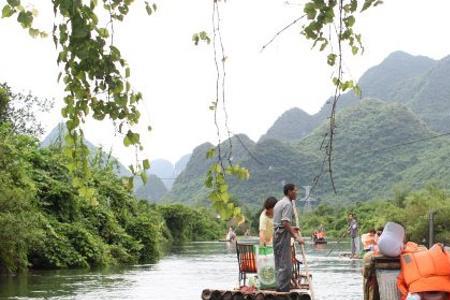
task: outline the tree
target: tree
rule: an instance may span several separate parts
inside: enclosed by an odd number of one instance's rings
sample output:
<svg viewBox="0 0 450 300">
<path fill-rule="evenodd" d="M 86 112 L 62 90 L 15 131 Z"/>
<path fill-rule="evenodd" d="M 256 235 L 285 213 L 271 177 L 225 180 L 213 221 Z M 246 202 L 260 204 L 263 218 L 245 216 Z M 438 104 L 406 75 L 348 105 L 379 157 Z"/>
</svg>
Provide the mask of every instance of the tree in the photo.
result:
<svg viewBox="0 0 450 300">
<path fill-rule="evenodd" d="M 0 123 L 9 123 L 13 132 L 20 134 L 26 134 L 36 136 L 43 133 L 42 125 L 37 118 L 35 112 L 48 112 L 53 106 L 53 102 L 45 98 L 41 99 L 29 93 L 25 95 L 21 93 L 13 93 L 10 87 L 5 83 L 0 83 Z"/>
</svg>

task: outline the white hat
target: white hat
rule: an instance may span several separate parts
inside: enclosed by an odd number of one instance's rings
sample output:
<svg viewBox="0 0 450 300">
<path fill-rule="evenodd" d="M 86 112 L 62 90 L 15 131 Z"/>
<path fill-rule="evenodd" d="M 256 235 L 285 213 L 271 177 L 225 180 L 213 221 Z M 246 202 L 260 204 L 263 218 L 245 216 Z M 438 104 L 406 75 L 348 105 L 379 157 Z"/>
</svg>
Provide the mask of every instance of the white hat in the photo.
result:
<svg viewBox="0 0 450 300">
<path fill-rule="evenodd" d="M 404 228 L 400 225 L 396 223 L 392 222 L 387 222 L 380 237 L 378 241 L 378 245 L 380 253 L 386 256 L 392 257 L 396 257 L 400 255 L 402 251 L 404 245 L 403 240 L 404 242 L 405 233 Z"/>
</svg>

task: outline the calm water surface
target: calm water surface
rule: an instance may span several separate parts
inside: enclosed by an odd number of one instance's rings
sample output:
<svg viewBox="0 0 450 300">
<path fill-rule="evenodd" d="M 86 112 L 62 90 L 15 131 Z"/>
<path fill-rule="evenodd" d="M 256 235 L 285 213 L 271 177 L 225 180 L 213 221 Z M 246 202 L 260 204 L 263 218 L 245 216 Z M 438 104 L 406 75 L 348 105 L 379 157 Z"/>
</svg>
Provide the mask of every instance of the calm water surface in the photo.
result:
<svg viewBox="0 0 450 300">
<path fill-rule="evenodd" d="M 97 271 L 72 270 L 56 271 L 36 271 L 14 277 L 0 277 L 0 299 L 137 299 L 172 300 L 182 299 L 191 300 L 200 300 L 201 291 L 205 288 L 216 288 L 227 289 L 237 287 L 237 262 L 235 250 L 226 243 L 213 242 L 193 243 L 179 249 L 174 253 L 167 256 L 158 263 L 153 265 L 141 265 L 125 268 L 115 268 Z M 315 293 L 317 299 L 335 299 L 358 300 L 362 299 L 362 290 L 361 261 L 342 257 L 342 251 L 348 251 L 347 244 L 341 245 L 331 243 L 318 248 L 311 245 L 306 245 L 308 263 L 312 274 Z M 328 257 L 327 254 L 331 248 L 335 249 Z"/>
</svg>

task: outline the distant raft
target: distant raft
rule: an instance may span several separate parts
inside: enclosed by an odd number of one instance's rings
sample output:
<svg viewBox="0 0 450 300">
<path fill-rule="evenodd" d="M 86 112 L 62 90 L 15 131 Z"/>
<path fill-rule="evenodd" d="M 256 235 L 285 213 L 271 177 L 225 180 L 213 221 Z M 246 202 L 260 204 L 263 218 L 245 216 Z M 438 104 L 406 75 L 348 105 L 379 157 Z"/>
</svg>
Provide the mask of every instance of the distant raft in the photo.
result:
<svg viewBox="0 0 450 300">
<path fill-rule="evenodd" d="M 313 232 L 312 237 L 314 244 L 327 244 L 326 235 L 324 231 L 316 231 L 318 232 Z"/>
</svg>

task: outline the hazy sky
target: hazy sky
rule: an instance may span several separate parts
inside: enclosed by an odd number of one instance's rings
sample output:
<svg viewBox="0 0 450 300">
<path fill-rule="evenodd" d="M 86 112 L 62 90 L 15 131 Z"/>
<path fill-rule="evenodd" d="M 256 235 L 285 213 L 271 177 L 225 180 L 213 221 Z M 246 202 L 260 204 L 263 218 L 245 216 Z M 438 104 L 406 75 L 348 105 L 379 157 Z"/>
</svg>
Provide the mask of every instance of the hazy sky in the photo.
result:
<svg viewBox="0 0 450 300">
<path fill-rule="evenodd" d="M 217 142 L 212 112 L 207 109 L 215 94 L 215 70 L 211 46 L 194 46 L 191 39 L 193 33 L 203 30 L 211 32 L 212 1 L 200 0 L 154 0 L 159 9 L 155 15 L 146 16 L 143 1 L 135 1 L 130 14 L 123 23 L 115 26 L 115 42 L 130 65 L 132 72 L 131 81 L 135 88 L 144 94 L 142 121 L 143 127 L 151 125 L 154 131 L 144 134 L 145 155 L 151 159 L 164 158 L 174 162 L 182 155 L 191 152 L 194 147 L 206 141 Z M 260 53 L 261 47 L 279 30 L 302 14 L 300 5 L 287 5 L 284 0 L 228 0 L 222 10 L 224 43 L 227 57 L 227 102 L 230 129 L 236 133 L 244 133 L 254 140 L 258 139 L 283 112 L 293 107 L 298 107 L 311 114 L 316 113 L 332 93 L 330 78 L 332 70 L 326 66 L 325 55 L 310 49 L 310 43 L 299 34 L 299 27 L 293 27 L 280 36 L 268 49 Z M 364 13 L 357 21 L 357 28 L 362 35 L 366 51 L 363 56 L 346 56 L 345 70 L 356 80 L 370 67 L 380 63 L 389 53 L 398 50 L 439 59 L 450 54 L 449 25 L 450 0 L 386 0 L 384 4 Z M 38 96 L 56 98 L 55 110 L 42 118 L 46 129 L 50 130 L 61 120 L 60 109 L 62 104 L 63 88 L 56 83 L 58 72 L 55 49 L 51 39 L 31 39 L 14 20 L 0 19 L 0 82 L 6 81 L 15 91 L 30 92 Z M 111 125 L 89 122 L 84 128 L 88 139 L 95 143 L 113 147 L 114 154 L 127 165 L 134 156 L 133 151 L 121 146 L 121 139 L 115 138 Z M 27 3 L 34 3 L 39 13 L 37 26 L 51 33 L 52 23 L 51 0 L 35 0 Z M 0 0 L 0 8 L 7 1 Z"/>
</svg>

